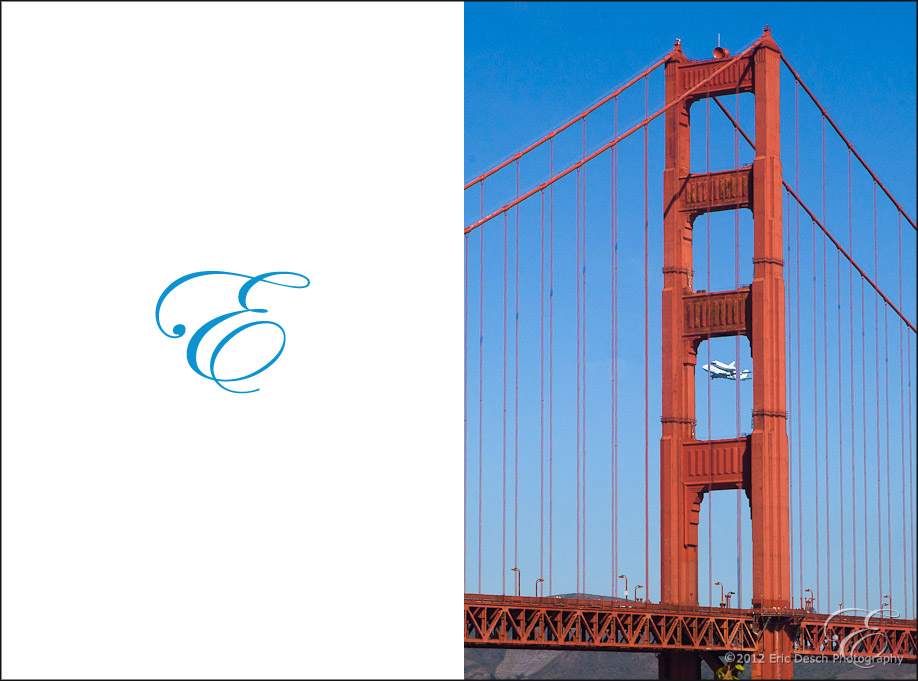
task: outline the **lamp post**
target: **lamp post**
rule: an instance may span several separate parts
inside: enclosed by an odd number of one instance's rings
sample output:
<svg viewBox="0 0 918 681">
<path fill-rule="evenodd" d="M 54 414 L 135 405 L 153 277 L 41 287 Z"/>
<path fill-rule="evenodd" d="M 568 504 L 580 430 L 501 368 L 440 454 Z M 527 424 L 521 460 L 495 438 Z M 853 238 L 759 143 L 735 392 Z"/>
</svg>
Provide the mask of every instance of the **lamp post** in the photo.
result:
<svg viewBox="0 0 918 681">
<path fill-rule="evenodd" d="M 726 608 L 730 609 L 730 604 L 731 596 L 736 594 L 735 593 L 731 591 L 726 594 Z"/>
<path fill-rule="evenodd" d="M 515 568 L 511 568 L 511 571 L 515 571 L 517 573 L 516 578 L 517 576 L 516 582 L 517 580 L 517 591 L 516 595 L 520 597 L 520 579 L 521 577 L 519 568 L 513 567 Z"/>
<path fill-rule="evenodd" d="M 544 582 L 544 579 L 540 578 L 536 580 L 535 585 L 535 594 L 538 598 L 539 592 L 539 584 L 540 582 Z M 544 595 L 544 586 L 543 588 L 543 597 Z"/>
<path fill-rule="evenodd" d="M 627 602 L 628 598 L 628 579 L 626 575 L 619 575 L 618 577 L 625 580 L 625 588 L 624 593 L 625 599 Z"/>
<path fill-rule="evenodd" d="M 807 610 L 812 606 L 814 599 L 814 595 L 812 590 L 810 589 L 805 589 L 804 592 L 809 592 L 810 596 L 810 598 L 806 600 L 806 605 L 804 609 Z"/>
<path fill-rule="evenodd" d="M 638 590 L 645 587 L 642 585 L 637 585 L 635 589 L 635 600 L 636 602 L 639 600 L 638 595 Z"/>
<path fill-rule="evenodd" d="M 717 581 L 718 582 L 714 582 L 714 585 L 719 585 L 721 588 L 721 592 L 720 607 L 724 607 L 725 606 L 724 595 L 724 590 L 723 585 L 721 582 Z"/>
<path fill-rule="evenodd" d="M 884 609 L 889 609 L 890 615 L 888 616 L 891 616 L 891 599 L 887 603 L 887 599 L 890 599 L 890 595 L 884 595 L 883 598 L 884 599 L 883 604 L 881 610 Z"/>
</svg>

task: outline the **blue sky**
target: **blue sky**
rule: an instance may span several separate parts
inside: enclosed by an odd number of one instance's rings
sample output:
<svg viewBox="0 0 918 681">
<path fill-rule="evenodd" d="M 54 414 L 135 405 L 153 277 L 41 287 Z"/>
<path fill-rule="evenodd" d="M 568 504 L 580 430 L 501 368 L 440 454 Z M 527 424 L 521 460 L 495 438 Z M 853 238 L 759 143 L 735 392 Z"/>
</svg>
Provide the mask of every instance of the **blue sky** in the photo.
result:
<svg viewBox="0 0 918 681">
<path fill-rule="evenodd" d="M 735 54 L 756 40 L 767 23 L 787 59 L 910 216 L 915 217 L 915 7 L 913 3 L 473 3 L 465 5 L 465 181 L 472 179 L 569 120 L 669 52 L 676 37 L 689 58 L 708 59 L 718 39 Z M 792 368 L 790 421 L 795 510 L 802 485 L 803 528 L 795 528 L 795 592 L 816 587 L 815 481 L 820 485 L 820 606 L 854 605 L 853 570 L 859 570 L 858 605 L 880 605 L 878 541 L 881 537 L 885 586 L 891 552 L 893 604 L 903 604 L 902 513 L 903 446 L 908 447 L 907 390 L 899 392 L 899 326 L 889 313 L 889 400 L 886 390 L 883 307 L 877 309 L 882 371 L 875 371 L 874 296 L 866 292 L 866 326 L 860 322 L 860 282 L 854 278 L 854 317 L 849 316 L 848 269 L 828 243 L 824 278 L 821 232 L 813 242 L 811 222 L 785 207 L 785 239 L 793 248 L 786 273 L 792 320 L 800 297 L 800 325 L 792 325 Z M 485 224 L 483 383 L 482 592 L 514 593 L 514 561 L 521 567 L 523 594 L 532 594 L 536 577 L 548 577 L 548 515 L 540 526 L 540 431 L 544 433 L 545 491 L 547 496 L 548 299 L 545 295 L 544 428 L 540 429 L 540 225 L 545 213 L 538 194 L 507 215 L 507 534 L 503 536 L 503 276 L 503 216 Z M 633 135 L 618 147 L 618 561 L 615 572 L 628 574 L 631 587 L 644 582 L 644 362 L 649 366 L 649 583 L 651 600 L 659 599 L 659 332 L 663 143 L 661 118 L 650 125 L 648 138 L 649 280 L 649 350 L 645 360 L 643 332 L 643 133 Z M 587 242 L 587 482 L 586 591 L 605 594 L 612 592 L 611 463 L 610 156 L 606 152 L 584 170 Z M 552 592 L 575 591 L 576 417 L 576 176 L 571 173 L 554 191 L 554 492 Z M 749 510 L 742 506 L 743 569 L 737 570 L 736 493 L 719 492 L 703 505 L 699 530 L 699 597 L 707 605 L 710 581 L 721 581 L 747 601 L 752 589 Z M 724 290 L 751 280 L 751 217 L 731 210 L 695 222 L 695 289 Z M 900 247 L 895 211 L 878 191 L 878 256 L 874 266 L 872 183 L 853 158 L 853 257 L 897 303 Z M 818 215 L 822 213 L 821 116 L 801 89 L 798 94 L 799 162 L 794 152 L 794 87 L 789 72 L 782 70 L 782 166 L 785 175 Z M 478 590 L 478 341 L 480 233 L 469 237 L 468 464 L 466 590 Z M 734 167 L 734 134 L 715 104 L 710 103 L 710 161 L 706 159 L 704 99 L 692 108 L 692 171 Z M 826 126 L 826 225 L 848 249 L 847 151 Z M 558 172 L 613 137 L 614 111 L 608 104 L 555 139 L 553 167 Z M 711 383 L 713 437 L 734 437 L 737 425 L 734 383 Z M 903 311 L 914 323 L 915 231 L 902 220 Z M 485 182 L 484 213 L 489 213 L 516 196 L 516 167 L 512 165 Z M 524 192 L 549 177 L 547 144 L 520 162 L 520 191 Z M 619 98 L 619 132 L 644 118 L 644 83 L 638 83 Z M 858 542 L 864 544 L 863 442 L 867 441 L 867 550 L 852 551 L 850 498 L 853 479 Z M 519 365 L 518 392 L 514 362 L 515 248 L 517 218 L 520 224 Z M 708 382 L 699 367 L 696 380 L 698 436 L 707 433 Z M 751 94 L 723 100 L 753 135 Z M 663 104 L 662 68 L 646 81 L 649 112 Z M 750 430 L 751 383 L 743 383 L 738 417 L 741 434 Z M 730 361 L 737 356 L 734 338 L 711 341 L 711 358 Z M 831 573 L 826 576 L 825 458 L 828 451 Z M 466 225 L 480 216 L 481 196 L 478 185 L 466 192 Z M 878 537 L 876 479 L 878 414 L 883 482 Z M 846 586 L 841 590 L 841 513 L 844 518 Z M 734 228 L 740 231 L 739 272 L 734 271 Z M 750 368 L 748 342 L 741 340 L 739 364 Z M 739 140 L 740 165 L 751 161 L 751 150 Z M 709 504 L 713 545 L 709 579 L 708 550 Z M 515 449 L 518 457 L 518 501 L 513 494 Z M 861 385 L 861 356 L 871 363 Z M 884 478 L 888 448 L 892 483 Z M 890 492 L 890 526 L 886 521 L 886 491 Z M 912 372 L 918 363 L 911 333 Z M 851 442 L 857 466 L 850 477 Z M 863 574 L 872 573 L 866 596 Z M 519 529 L 514 557 L 514 517 Z M 862 356 L 859 328 L 866 328 Z M 698 352 L 706 362 L 707 343 Z"/>
</svg>

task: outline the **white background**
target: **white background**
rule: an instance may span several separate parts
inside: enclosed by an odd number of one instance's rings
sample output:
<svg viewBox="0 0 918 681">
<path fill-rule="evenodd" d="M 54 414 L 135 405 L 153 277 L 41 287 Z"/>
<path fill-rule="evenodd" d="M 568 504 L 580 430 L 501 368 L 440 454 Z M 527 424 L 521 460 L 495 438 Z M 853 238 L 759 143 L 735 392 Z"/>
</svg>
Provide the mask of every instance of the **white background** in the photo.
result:
<svg viewBox="0 0 918 681">
<path fill-rule="evenodd" d="M 462 407 L 462 5 L 307 4 L 2 4 L 3 24 L 3 469 L 3 678 L 462 676 Z M 301 272 L 313 282 L 305 291 L 263 286 L 256 291 L 287 332 L 287 349 L 250 396 L 230 394 L 192 373 L 184 358 L 186 339 L 167 339 L 154 326 L 154 305 L 163 288 L 183 274 L 209 269 L 256 274 L 277 270 Z M 210 317 L 235 309 L 220 303 Z"/>
</svg>

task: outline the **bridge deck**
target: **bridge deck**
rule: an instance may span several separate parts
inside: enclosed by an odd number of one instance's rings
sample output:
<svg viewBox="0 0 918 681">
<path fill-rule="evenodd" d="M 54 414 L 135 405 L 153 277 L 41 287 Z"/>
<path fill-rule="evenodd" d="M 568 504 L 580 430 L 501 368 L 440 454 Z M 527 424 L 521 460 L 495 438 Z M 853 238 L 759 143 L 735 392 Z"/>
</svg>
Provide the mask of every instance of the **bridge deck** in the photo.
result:
<svg viewBox="0 0 918 681">
<path fill-rule="evenodd" d="M 613 600 L 586 600 L 551 597 L 518 597 L 465 594 L 465 646 L 473 647 L 591 650 L 613 650 L 625 652 L 657 652 L 665 650 L 694 650 L 718 653 L 735 652 L 753 653 L 758 651 L 761 633 L 768 625 L 781 624 L 790 627 L 795 655 L 830 657 L 855 656 L 871 657 L 894 656 L 905 662 L 916 663 L 916 620 L 871 617 L 866 624 L 863 616 L 833 616 L 796 610 L 761 610 L 694 607 Z"/>
</svg>

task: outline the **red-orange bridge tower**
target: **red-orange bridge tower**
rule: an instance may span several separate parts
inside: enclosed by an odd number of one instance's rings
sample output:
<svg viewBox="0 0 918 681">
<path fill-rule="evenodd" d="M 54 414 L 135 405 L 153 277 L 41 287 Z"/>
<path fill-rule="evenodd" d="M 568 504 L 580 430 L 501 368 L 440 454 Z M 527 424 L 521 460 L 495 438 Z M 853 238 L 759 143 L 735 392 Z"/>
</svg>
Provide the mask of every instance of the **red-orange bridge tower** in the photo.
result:
<svg viewBox="0 0 918 681">
<path fill-rule="evenodd" d="M 698 516 L 704 494 L 719 489 L 743 489 L 750 502 L 753 537 L 753 608 L 790 607 L 790 559 L 788 479 L 788 440 L 786 431 L 784 326 L 785 322 L 782 246 L 782 176 L 780 158 L 780 50 L 767 31 L 757 48 L 665 113 L 664 221 L 664 286 L 662 294 L 661 582 L 663 603 L 698 606 Z M 753 357 L 753 432 L 744 438 L 700 442 L 694 438 L 695 407 L 694 398 L 696 354 L 701 342 L 712 337 L 747 335 Z M 692 289 L 692 231 L 694 219 L 707 211 L 750 208 L 754 218 L 754 278 L 750 286 L 733 291 L 695 293 Z M 751 168 L 696 174 L 690 173 L 690 110 L 692 103 L 706 97 L 752 91 L 755 98 L 755 158 Z M 690 63 L 677 44 L 665 66 L 666 102 L 672 102 L 723 65 L 719 59 Z M 661 678 L 685 679 L 700 678 L 700 656 L 691 652 L 671 652 L 661 656 Z M 778 623 L 764 634 L 764 655 L 791 656 L 790 637 Z M 791 678 L 793 662 L 755 665 L 762 678 Z"/>
</svg>

